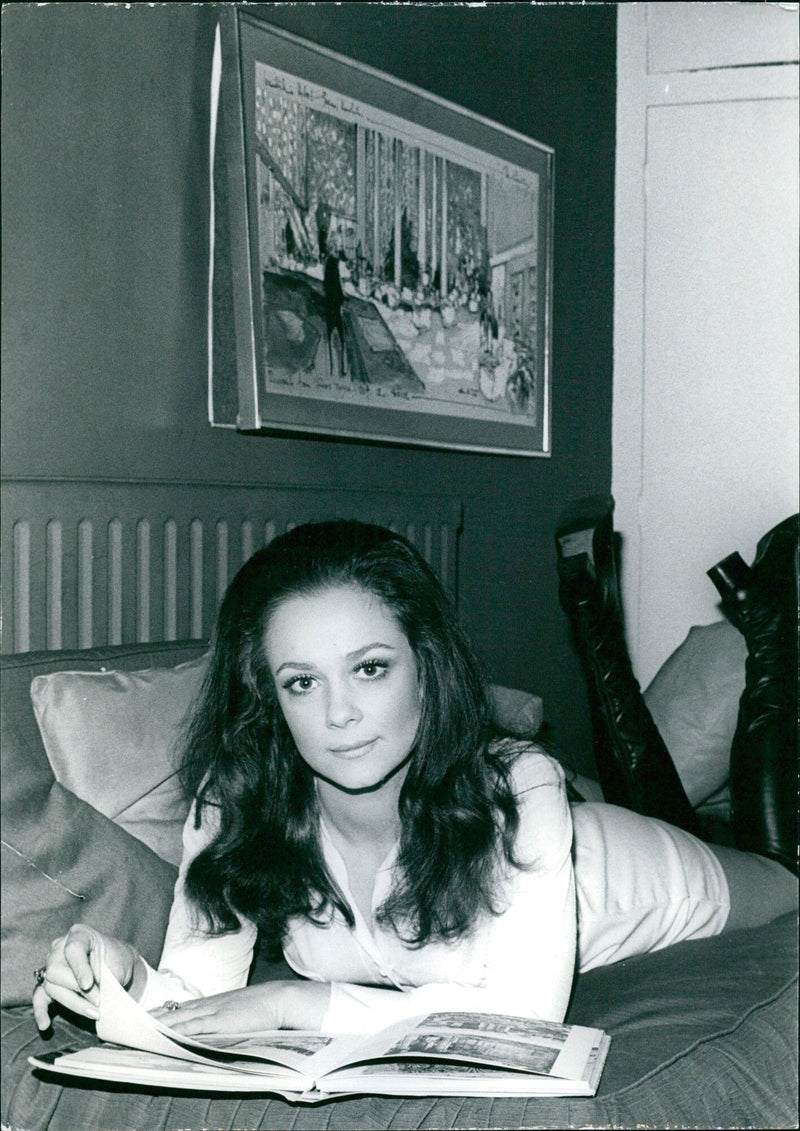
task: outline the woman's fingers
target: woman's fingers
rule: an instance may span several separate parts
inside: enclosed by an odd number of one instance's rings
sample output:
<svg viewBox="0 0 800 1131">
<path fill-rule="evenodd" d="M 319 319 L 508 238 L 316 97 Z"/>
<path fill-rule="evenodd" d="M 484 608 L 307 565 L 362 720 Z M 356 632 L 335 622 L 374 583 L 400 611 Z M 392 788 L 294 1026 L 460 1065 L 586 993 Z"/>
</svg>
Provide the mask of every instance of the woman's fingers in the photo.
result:
<svg viewBox="0 0 800 1131">
<path fill-rule="evenodd" d="M 99 1015 L 99 1010 L 97 1006 L 89 997 L 82 993 L 56 983 L 51 983 L 48 978 L 43 986 L 50 998 L 74 1012 L 92 1019 L 97 1019 Z"/>
<path fill-rule="evenodd" d="M 82 993 L 51 980 L 48 976 L 43 983 L 35 988 L 32 999 L 34 1017 L 38 1028 L 42 1031 L 49 1030 L 51 1022 L 49 1008 L 50 1004 L 54 1001 L 81 1015 L 94 1020 L 99 1017 L 99 1010 L 92 1000 Z"/>
<path fill-rule="evenodd" d="M 49 1029 L 51 1024 L 49 1012 L 49 1004 L 51 999 L 42 985 L 38 985 L 34 991 L 32 1001 L 34 1016 L 37 1026 L 40 1031 L 45 1031 Z"/>
<path fill-rule="evenodd" d="M 79 988 L 86 993 L 98 985 L 100 965 L 103 949 L 101 936 L 92 929 L 79 924 L 71 928 L 66 938 L 63 950 L 65 961 L 73 974 Z"/>
<path fill-rule="evenodd" d="M 220 1024 L 220 1018 L 216 1015 L 209 1014 L 193 1016 L 189 1015 L 185 1018 L 169 1023 L 169 1029 L 186 1036 L 201 1036 L 224 1032 L 225 1028 Z"/>
<path fill-rule="evenodd" d="M 85 1001 L 94 1008 L 99 1004 L 99 986 L 94 984 L 88 989 L 83 989 L 78 983 L 71 969 L 65 964 L 53 964 L 53 968 L 48 970 L 44 985 L 50 996 L 63 1004 L 67 1004 L 67 999 Z"/>
<path fill-rule="evenodd" d="M 273 996 L 264 985 L 191 1000 L 170 1009 L 164 1007 L 151 1011 L 154 1017 L 172 1030 L 187 1036 L 234 1033 L 281 1028 L 281 1021 L 273 1002 Z"/>
<path fill-rule="evenodd" d="M 152 1011 L 152 1016 L 171 1030 L 186 1035 L 196 1035 L 218 1031 L 215 1027 L 214 1020 L 216 1014 L 212 1011 L 197 1012 L 184 1008 L 180 1010 L 169 1010 L 163 1008 Z"/>
<path fill-rule="evenodd" d="M 220 1010 L 241 994 L 240 990 L 188 1000 L 179 1003 L 171 1002 L 151 1011 L 152 1016 L 172 1027 L 191 1019 L 213 1016 Z"/>
<path fill-rule="evenodd" d="M 93 1003 L 99 1002 L 99 962 L 102 956 L 102 941 L 100 936 L 90 928 L 78 925 L 71 929 L 67 936 L 53 944 L 46 968 L 46 984 L 51 996 L 57 996 L 60 1002 L 62 997 L 55 994 L 54 989 L 58 987 L 65 991 L 82 993 Z"/>
<path fill-rule="evenodd" d="M 177 1009 L 174 1007 L 161 1006 L 150 1010 L 150 1015 L 157 1020 L 172 1027 L 172 1019 L 178 1017 L 179 1020 L 182 1015 L 178 1015 Z"/>
<path fill-rule="evenodd" d="M 242 1019 L 237 1010 L 207 1004 L 209 999 L 199 999 L 198 1001 L 185 1003 L 177 1010 L 158 1009 L 153 1011 L 153 1016 L 170 1029 L 186 1035 L 195 1035 L 229 1031 L 239 1031 L 242 1027 Z M 263 1028 L 270 1028 L 269 1024 L 265 1024 Z"/>
</svg>

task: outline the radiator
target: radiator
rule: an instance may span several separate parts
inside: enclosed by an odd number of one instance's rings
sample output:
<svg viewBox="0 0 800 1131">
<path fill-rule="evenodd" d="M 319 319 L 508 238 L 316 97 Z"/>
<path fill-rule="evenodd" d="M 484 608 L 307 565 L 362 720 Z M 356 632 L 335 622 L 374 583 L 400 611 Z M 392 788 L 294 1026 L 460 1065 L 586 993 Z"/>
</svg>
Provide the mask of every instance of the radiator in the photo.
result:
<svg viewBox="0 0 800 1131">
<path fill-rule="evenodd" d="M 406 535 L 423 554 L 453 598 L 457 599 L 457 549 L 463 511 L 457 499 L 444 495 L 222 484 L 8 479 L 3 486 L 2 563 L 2 652 L 8 653 L 209 637 L 225 588 L 245 559 L 275 536 L 303 522 L 339 517 L 376 522 Z"/>
</svg>

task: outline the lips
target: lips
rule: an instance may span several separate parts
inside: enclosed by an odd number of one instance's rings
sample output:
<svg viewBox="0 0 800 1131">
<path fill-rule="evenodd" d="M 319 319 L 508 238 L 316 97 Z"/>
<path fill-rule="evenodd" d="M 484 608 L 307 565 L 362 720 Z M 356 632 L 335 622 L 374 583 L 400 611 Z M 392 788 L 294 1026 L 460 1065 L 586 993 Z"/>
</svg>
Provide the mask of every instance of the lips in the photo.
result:
<svg viewBox="0 0 800 1131">
<path fill-rule="evenodd" d="M 342 757 L 355 757 L 365 752 L 377 742 L 377 738 L 363 742 L 329 748 L 330 752 L 335 755 Z"/>
</svg>

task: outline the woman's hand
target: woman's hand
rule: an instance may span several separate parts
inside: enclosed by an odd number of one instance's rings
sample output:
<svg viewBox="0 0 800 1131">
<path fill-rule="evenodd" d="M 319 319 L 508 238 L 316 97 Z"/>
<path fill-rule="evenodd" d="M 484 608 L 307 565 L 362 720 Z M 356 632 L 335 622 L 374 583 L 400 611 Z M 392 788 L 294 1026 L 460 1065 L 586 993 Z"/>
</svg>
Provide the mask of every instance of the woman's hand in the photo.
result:
<svg viewBox="0 0 800 1131">
<path fill-rule="evenodd" d="M 330 1000 L 330 983 L 291 981 L 272 981 L 181 1003 L 178 1009 L 168 1010 L 164 1006 L 151 1011 L 152 1015 L 171 1029 L 188 1036 L 254 1032 L 273 1029 L 298 1029 L 319 1031 Z"/>
<path fill-rule="evenodd" d="M 71 927 L 67 935 L 55 940 L 51 945 L 42 982 L 35 987 L 32 999 L 34 1015 L 38 1028 L 43 1031 L 50 1028 L 49 1004 L 54 1001 L 76 1013 L 94 1020 L 98 1017 L 100 961 L 104 962 L 124 988 L 128 987 L 133 980 L 139 955 L 131 945 L 113 937 L 107 936 L 84 924 L 76 924 Z"/>
</svg>

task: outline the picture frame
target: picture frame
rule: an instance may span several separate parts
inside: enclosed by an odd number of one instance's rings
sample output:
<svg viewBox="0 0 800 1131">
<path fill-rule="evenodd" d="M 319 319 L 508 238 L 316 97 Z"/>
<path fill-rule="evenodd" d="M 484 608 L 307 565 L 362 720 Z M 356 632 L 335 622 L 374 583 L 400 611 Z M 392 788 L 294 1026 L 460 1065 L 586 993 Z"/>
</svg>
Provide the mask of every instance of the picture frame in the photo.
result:
<svg viewBox="0 0 800 1131">
<path fill-rule="evenodd" d="M 324 436 L 393 444 L 545 457 L 550 455 L 552 272 L 554 150 L 409 84 L 277 28 L 236 5 L 221 12 L 220 157 L 225 173 L 215 178 L 226 239 L 216 237 L 217 275 L 210 313 L 215 340 L 209 391 L 210 421 L 248 432 Z M 229 317 L 220 295 L 220 278 L 230 287 Z"/>
</svg>

